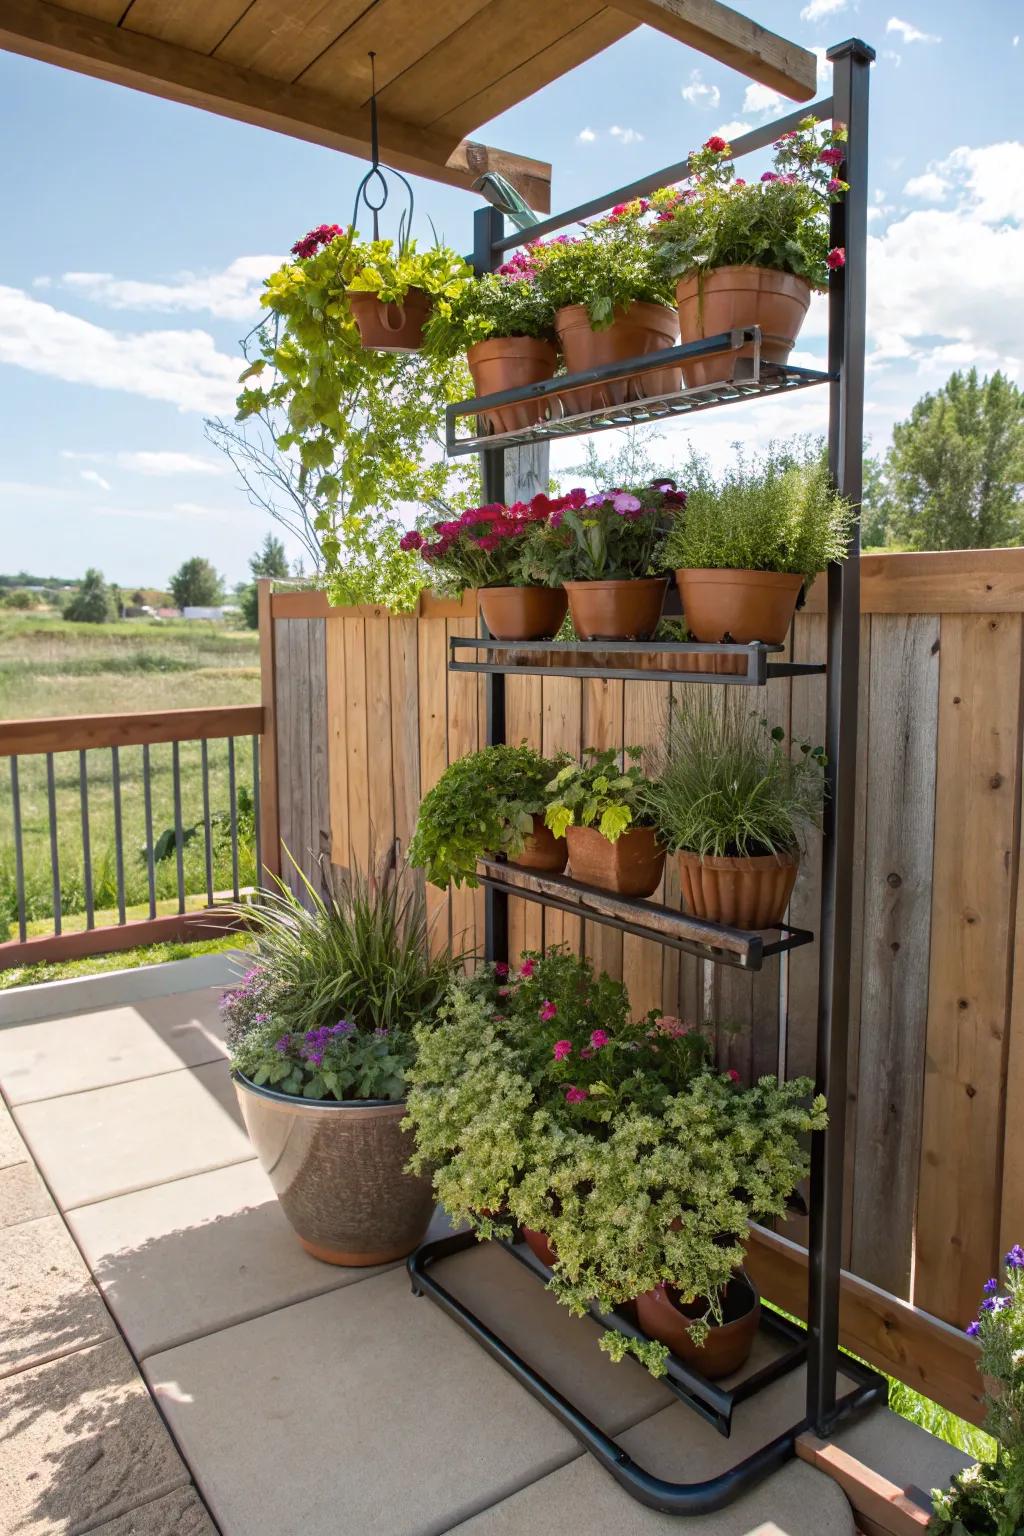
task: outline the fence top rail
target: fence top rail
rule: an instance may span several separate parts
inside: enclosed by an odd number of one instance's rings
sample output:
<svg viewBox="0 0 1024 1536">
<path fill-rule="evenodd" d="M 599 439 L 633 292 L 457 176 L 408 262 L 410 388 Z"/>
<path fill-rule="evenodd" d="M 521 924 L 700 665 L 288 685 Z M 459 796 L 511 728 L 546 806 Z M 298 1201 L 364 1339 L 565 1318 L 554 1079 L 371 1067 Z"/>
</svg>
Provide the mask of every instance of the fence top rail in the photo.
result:
<svg viewBox="0 0 1024 1536">
<path fill-rule="evenodd" d="M 0 757 L 6 757 L 109 747 L 132 746 L 262 734 L 265 712 L 258 706 L 233 706 L 86 716 L 47 717 L 14 721 L 0 721 Z"/>
</svg>

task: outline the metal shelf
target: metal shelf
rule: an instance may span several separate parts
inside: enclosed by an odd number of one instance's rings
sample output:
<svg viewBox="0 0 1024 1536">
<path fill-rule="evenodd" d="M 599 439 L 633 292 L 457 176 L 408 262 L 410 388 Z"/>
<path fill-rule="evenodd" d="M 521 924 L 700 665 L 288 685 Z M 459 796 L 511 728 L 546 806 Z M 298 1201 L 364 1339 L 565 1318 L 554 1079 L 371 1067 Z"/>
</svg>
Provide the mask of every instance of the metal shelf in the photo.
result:
<svg viewBox="0 0 1024 1536">
<path fill-rule="evenodd" d="M 630 899 L 582 883 L 563 875 L 544 874 L 497 860 L 481 859 L 479 865 L 481 884 L 492 890 L 523 898 L 676 949 L 714 963 L 750 971 L 759 970 L 766 958 L 813 942 L 814 935 L 809 931 L 780 924 L 761 931 L 744 930 L 707 922 L 663 904 L 643 899 Z"/>
<path fill-rule="evenodd" d="M 782 645 L 685 642 L 614 640 L 582 641 L 504 641 L 490 638 L 451 635 L 449 669 L 455 671 L 501 674 L 658 681 L 681 681 L 738 686 L 762 686 L 772 679 L 824 674 L 825 665 L 769 661 L 768 657 L 784 652 Z M 664 664 L 671 657 L 742 658 L 744 668 L 733 671 L 702 671 Z M 457 661 L 456 652 L 463 650 L 484 652 L 491 660 Z M 609 665 L 599 659 L 589 666 L 586 657 L 602 658 L 621 654 L 623 665 Z"/>
</svg>

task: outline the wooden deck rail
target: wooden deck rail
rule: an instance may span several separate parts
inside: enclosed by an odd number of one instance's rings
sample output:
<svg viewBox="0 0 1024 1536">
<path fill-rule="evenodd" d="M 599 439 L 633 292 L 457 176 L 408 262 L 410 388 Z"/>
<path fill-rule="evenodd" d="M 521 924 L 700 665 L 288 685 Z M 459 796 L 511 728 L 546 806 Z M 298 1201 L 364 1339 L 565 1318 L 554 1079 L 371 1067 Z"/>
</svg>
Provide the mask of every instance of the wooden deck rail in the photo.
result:
<svg viewBox="0 0 1024 1536">
<path fill-rule="evenodd" d="M 227 706 L 215 708 L 184 709 L 145 713 L 52 717 L 0 722 L 0 756 L 24 756 L 107 747 L 155 744 L 258 735 L 263 731 L 263 710 L 261 706 Z"/>
</svg>

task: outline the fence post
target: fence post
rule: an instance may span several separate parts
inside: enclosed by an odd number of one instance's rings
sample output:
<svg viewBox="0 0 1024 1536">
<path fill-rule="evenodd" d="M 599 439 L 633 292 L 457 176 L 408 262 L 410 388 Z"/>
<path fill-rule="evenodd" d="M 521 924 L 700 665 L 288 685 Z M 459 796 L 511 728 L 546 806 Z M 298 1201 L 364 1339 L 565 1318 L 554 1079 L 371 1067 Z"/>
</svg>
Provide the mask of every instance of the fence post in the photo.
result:
<svg viewBox="0 0 1024 1536">
<path fill-rule="evenodd" d="M 261 885 L 269 883 L 263 876 L 280 876 L 280 849 L 276 714 L 275 657 L 272 608 L 272 579 L 261 577 L 258 581 L 258 617 L 261 693 L 263 720 L 259 754 L 259 793 L 260 843 L 262 867 L 257 874 Z"/>
</svg>

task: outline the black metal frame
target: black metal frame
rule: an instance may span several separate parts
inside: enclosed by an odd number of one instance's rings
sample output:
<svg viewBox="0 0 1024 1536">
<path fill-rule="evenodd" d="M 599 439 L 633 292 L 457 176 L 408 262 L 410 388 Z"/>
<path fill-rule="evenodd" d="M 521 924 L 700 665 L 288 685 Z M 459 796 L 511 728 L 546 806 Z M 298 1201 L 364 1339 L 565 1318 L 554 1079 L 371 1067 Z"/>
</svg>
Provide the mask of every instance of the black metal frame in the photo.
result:
<svg viewBox="0 0 1024 1536">
<path fill-rule="evenodd" d="M 451 636 L 449 670 L 481 673 L 581 677 L 647 681 L 655 680 L 686 681 L 737 686 L 762 686 L 771 679 L 825 674 L 825 664 L 778 662 L 768 661 L 769 656 L 783 653 L 782 645 L 694 642 L 642 642 L 615 640 L 587 641 L 508 641 L 487 637 Z M 744 672 L 703 672 L 665 665 L 653 665 L 655 658 L 691 655 L 744 658 Z M 645 665 L 617 666 L 597 663 L 591 666 L 563 658 L 613 655 L 617 653 Z M 509 653 L 513 659 L 466 663 L 455 658 L 459 650 L 473 650 L 496 654 Z M 553 657 L 551 663 L 535 659 L 541 656 Z"/>
<path fill-rule="evenodd" d="M 859 647 L 859 533 L 854 533 L 847 561 L 829 567 L 826 744 L 828 763 L 823 849 L 816 1085 L 829 1102 L 829 1127 L 811 1138 L 808 1326 L 798 1349 L 788 1370 L 807 1357 L 807 1415 L 727 1472 L 700 1484 L 675 1484 L 650 1475 L 449 1292 L 430 1272 L 433 1262 L 470 1246 L 476 1239 L 469 1233 L 422 1246 L 407 1262 L 415 1292 L 429 1295 L 562 1422 L 634 1498 L 671 1515 L 702 1514 L 722 1507 L 792 1456 L 797 1436 L 807 1428 L 828 1436 L 843 1417 L 886 1396 L 886 1380 L 839 1351 L 839 1311 L 848 1036 Z M 832 208 L 830 245 L 846 248 L 846 265 L 830 275 L 828 371 L 784 369 L 774 375 L 776 389 L 795 373 L 798 385 L 828 382 L 830 393 L 828 448 L 830 472 L 837 489 L 857 506 L 861 499 L 865 326 L 868 88 L 873 49 L 855 38 L 828 51 L 834 70 L 833 95 L 734 141 L 737 157 L 761 148 L 808 116 L 846 123 L 848 194 Z M 505 740 L 505 674 L 529 673 L 760 685 L 773 676 L 794 676 L 821 669 L 768 661 L 769 647 L 594 642 L 570 647 L 552 642 L 512 644 L 486 639 L 452 641 L 451 668 L 487 673 L 487 743 Z M 662 404 L 665 416 L 698 407 L 679 396 L 636 402 L 639 418 L 610 409 L 500 437 L 455 441 L 456 418 L 517 400 L 555 395 L 574 384 L 620 377 L 735 344 L 733 333 L 690 347 L 677 348 L 589 374 L 464 402 L 448 411 L 449 452 L 481 451 L 484 498 L 504 501 L 504 448 L 573 430 L 590 431 L 655 417 L 651 408 Z M 689 175 L 688 162 L 679 163 L 514 235 L 505 235 L 501 213 L 482 208 L 475 218 L 474 266 L 479 273 L 497 268 L 507 251 Z M 548 665 L 525 654 L 567 652 L 747 653 L 745 674 L 689 673 L 662 668 Z M 573 912 L 576 881 L 553 880 L 551 893 L 524 889 L 500 863 L 485 867 L 485 955 L 507 960 L 508 891 Z M 721 1428 L 739 1397 L 724 1405 L 719 1390 L 676 1361 L 669 1381 L 679 1396 Z M 672 942 L 643 928 L 635 913 L 588 912 L 586 918 Z M 705 404 L 723 404 L 761 390 L 762 374 L 756 359 L 753 377 Z M 769 954 L 811 939 L 801 930 L 785 930 L 787 938 L 760 951 Z M 509 658 L 464 663 L 456 659 L 462 647 Z M 837 1384 L 840 1364 L 857 1387 L 840 1397 Z M 752 1397 L 767 1381 L 757 1372 L 740 1396 Z M 711 948 L 697 950 L 717 963 L 738 963 Z M 546 1270 L 513 1247 L 515 1255 L 544 1277 Z M 629 1332 L 628 1320 L 614 1317 L 612 1325 Z"/>
</svg>

